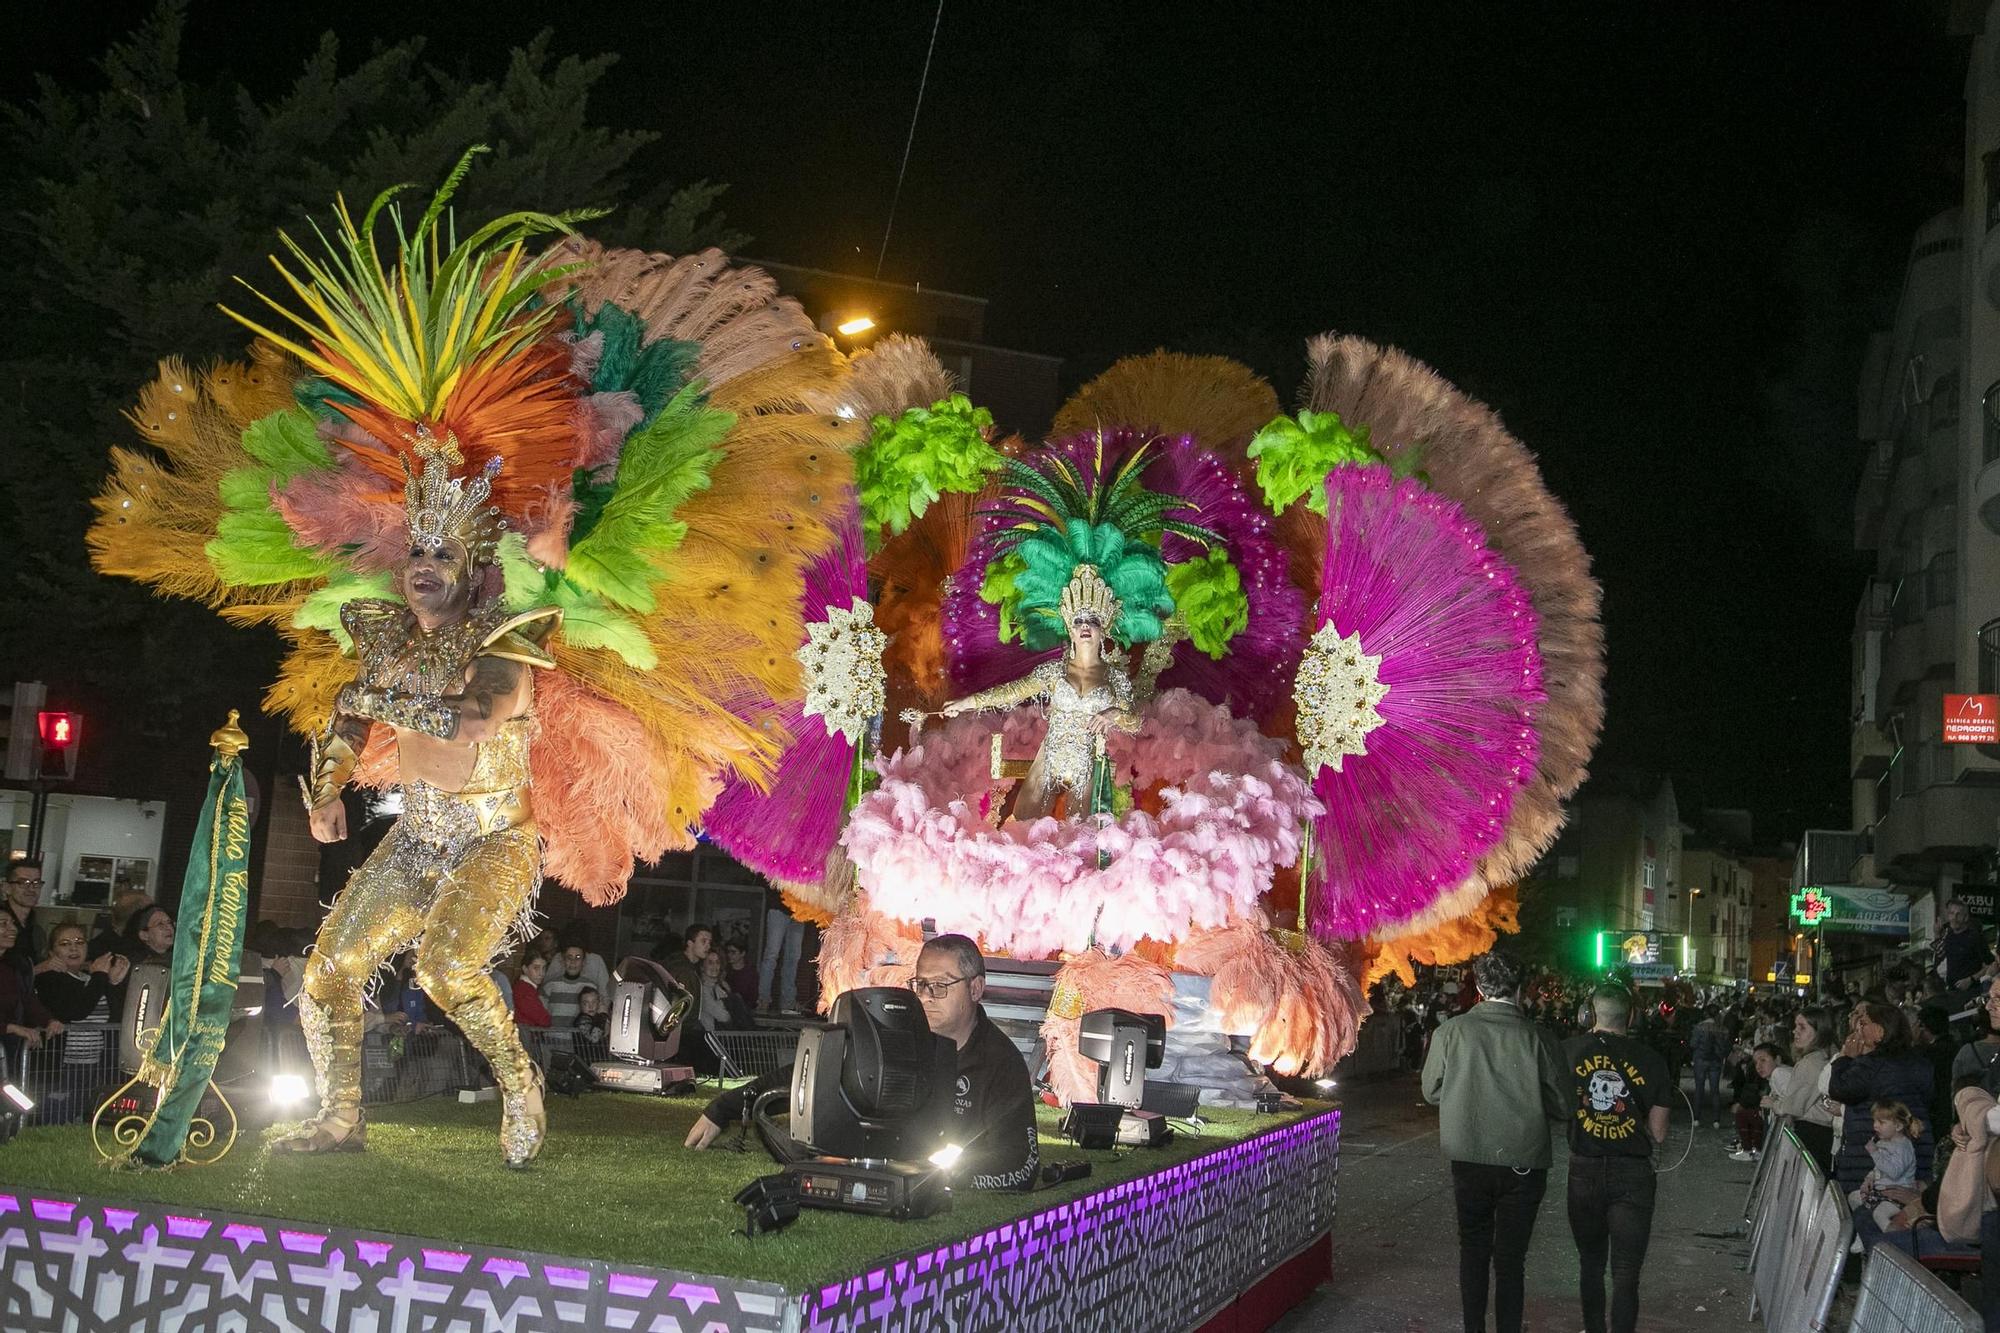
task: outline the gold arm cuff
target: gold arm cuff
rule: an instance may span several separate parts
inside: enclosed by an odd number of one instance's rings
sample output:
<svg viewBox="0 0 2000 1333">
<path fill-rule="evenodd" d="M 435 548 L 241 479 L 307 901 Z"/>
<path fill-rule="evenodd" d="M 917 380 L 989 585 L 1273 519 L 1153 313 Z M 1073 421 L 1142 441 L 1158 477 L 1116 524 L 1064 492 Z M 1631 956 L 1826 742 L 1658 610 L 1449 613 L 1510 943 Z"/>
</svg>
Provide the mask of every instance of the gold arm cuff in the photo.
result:
<svg viewBox="0 0 2000 1333">
<path fill-rule="evenodd" d="M 356 683 L 343 687 L 338 698 L 339 710 L 350 715 L 386 723 L 395 727 L 449 740 L 456 735 L 460 719 L 457 708 L 436 698 L 387 687 L 369 686 Z"/>
<path fill-rule="evenodd" d="M 308 774 L 300 779 L 302 794 L 309 813 L 337 798 L 357 767 L 359 756 L 335 728 L 331 719 L 325 729 L 311 741 Z"/>
</svg>

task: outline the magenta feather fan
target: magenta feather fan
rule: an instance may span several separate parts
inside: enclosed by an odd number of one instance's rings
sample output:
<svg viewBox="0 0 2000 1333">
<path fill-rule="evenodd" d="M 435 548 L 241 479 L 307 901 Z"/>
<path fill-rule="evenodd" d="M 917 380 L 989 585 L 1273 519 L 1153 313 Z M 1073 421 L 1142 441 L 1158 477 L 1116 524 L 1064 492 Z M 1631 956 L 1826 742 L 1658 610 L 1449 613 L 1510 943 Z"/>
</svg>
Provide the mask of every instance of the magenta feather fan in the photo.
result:
<svg viewBox="0 0 2000 1333">
<path fill-rule="evenodd" d="M 707 836 L 743 864 L 776 880 L 797 883 L 818 883 L 842 828 L 855 757 L 854 743 L 827 729 L 819 717 L 806 715 L 799 700 L 785 704 L 779 720 L 793 736 L 765 792 L 739 779 L 730 779 L 703 822 Z M 809 627 L 825 620 L 831 610 L 845 610 L 868 595 L 867 568 L 858 513 L 851 506 L 834 545 L 806 569 L 801 598 L 802 621 Z"/>
<path fill-rule="evenodd" d="M 1319 857 L 1310 899 L 1310 923 L 1320 937 L 1356 938 L 1415 916 L 1461 882 L 1504 835 L 1514 799 L 1537 771 L 1536 712 L 1544 697 L 1535 612 L 1509 565 L 1487 547 L 1482 530 L 1452 501 L 1381 466 L 1337 466 L 1327 478 L 1328 518 L 1317 624 L 1348 643 L 1326 692 L 1344 719 L 1367 712 L 1354 704 L 1357 681 L 1371 671 L 1380 688 L 1369 693 L 1380 724 L 1358 728 L 1360 745 L 1314 774 L 1314 790 L 1328 809 L 1317 825 Z"/>
</svg>

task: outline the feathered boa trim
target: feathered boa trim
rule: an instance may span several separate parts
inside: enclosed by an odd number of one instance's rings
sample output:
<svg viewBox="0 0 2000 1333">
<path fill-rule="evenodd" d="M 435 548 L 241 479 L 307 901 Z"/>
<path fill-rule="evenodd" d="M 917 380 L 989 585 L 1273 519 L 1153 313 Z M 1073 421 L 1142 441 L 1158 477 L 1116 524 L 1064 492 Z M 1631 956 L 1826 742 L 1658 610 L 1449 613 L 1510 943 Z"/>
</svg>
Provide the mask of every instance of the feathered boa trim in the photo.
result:
<svg viewBox="0 0 2000 1333">
<path fill-rule="evenodd" d="M 1178 690 L 1165 692 L 1145 708 L 1141 732 L 1109 742 L 1118 782 L 1132 785 L 1158 813 L 1135 807 L 1118 818 L 997 824 L 1002 782 L 990 776 L 991 716 L 966 715 L 924 734 L 921 743 L 876 763 L 882 784 L 854 808 L 843 840 L 874 910 L 905 920 L 935 919 L 942 928 L 974 934 L 992 951 L 1030 959 L 1083 950 L 1093 941 L 1104 950 L 1125 951 L 1146 937 L 1165 944 L 1252 915 L 1278 867 L 1296 863 L 1302 822 L 1322 812 L 1301 772 L 1283 761 L 1284 745 L 1219 707 Z M 1008 713 L 1002 725 L 1006 753 L 1033 754 L 1046 727 L 1039 708 Z"/>
</svg>

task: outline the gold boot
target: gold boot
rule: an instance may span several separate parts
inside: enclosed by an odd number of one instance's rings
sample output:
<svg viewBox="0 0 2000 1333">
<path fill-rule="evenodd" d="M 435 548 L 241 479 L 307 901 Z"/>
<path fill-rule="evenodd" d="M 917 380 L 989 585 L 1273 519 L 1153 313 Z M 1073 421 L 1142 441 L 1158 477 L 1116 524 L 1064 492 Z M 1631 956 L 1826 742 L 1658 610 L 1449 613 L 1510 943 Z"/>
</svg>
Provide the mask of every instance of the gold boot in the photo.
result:
<svg viewBox="0 0 2000 1333">
<path fill-rule="evenodd" d="M 529 1064 L 530 1080 L 519 1090 L 502 1093 L 503 1117 L 500 1135 L 504 1163 L 508 1168 L 522 1169 L 538 1155 L 546 1138 L 545 1079 L 539 1066 Z"/>
<path fill-rule="evenodd" d="M 326 1113 L 305 1122 L 271 1142 L 271 1149 L 277 1152 L 297 1154 L 343 1153 L 364 1151 L 366 1144 L 365 1115 L 357 1111 L 350 1122 L 344 1115 Z"/>
</svg>

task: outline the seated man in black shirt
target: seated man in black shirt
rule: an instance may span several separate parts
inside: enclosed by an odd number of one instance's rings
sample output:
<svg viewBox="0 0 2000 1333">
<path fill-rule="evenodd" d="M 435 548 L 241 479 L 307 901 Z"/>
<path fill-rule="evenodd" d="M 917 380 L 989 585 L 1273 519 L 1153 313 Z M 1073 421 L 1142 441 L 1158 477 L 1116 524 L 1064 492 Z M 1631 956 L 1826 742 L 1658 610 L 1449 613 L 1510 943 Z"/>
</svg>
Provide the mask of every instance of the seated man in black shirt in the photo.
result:
<svg viewBox="0 0 2000 1333">
<path fill-rule="evenodd" d="M 1649 1240 L 1656 1185 L 1650 1152 L 1666 1138 L 1673 1085 L 1662 1055 L 1626 1033 L 1634 1001 L 1624 988 L 1606 983 L 1592 994 L 1595 1028 L 1568 1041 L 1563 1052 L 1573 1076 L 1575 1104 L 1568 1131 L 1571 1154 L 1567 1210 L 1580 1261 L 1580 1294 L 1585 1333 L 1632 1333 L 1636 1323 L 1640 1274 Z M 1603 1276 L 1608 1258 L 1613 1277 L 1608 1324 Z"/>
<path fill-rule="evenodd" d="M 982 1189 L 1026 1189 L 1034 1185 L 1039 1165 L 1039 1144 L 1031 1082 L 1023 1057 L 980 1007 L 986 984 L 983 960 L 974 941 L 962 935 L 943 935 L 929 941 L 919 955 L 912 983 L 933 1033 L 951 1039 L 958 1050 L 957 1079 L 950 1092 L 953 1129 L 951 1140 L 964 1150 L 958 1166 L 972 1187 Z M 788 1069 L 715 1098 L 689 1133 L 685 1146 L 706 1149 L 727 1125 L 742 1120 L 747 1099 L 769 1087 L 786 1086 L 792 1073 Z"/>
</svg>

